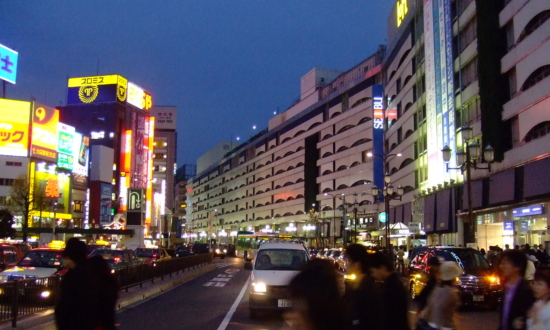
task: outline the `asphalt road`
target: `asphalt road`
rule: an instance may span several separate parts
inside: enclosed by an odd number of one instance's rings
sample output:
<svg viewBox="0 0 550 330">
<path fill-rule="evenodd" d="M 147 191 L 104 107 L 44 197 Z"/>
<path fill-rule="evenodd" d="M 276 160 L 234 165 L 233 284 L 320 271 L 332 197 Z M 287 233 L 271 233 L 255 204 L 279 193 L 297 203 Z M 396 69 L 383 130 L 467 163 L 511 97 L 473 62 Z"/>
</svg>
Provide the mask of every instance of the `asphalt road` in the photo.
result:
<svg viewBox="0 0 550 330">
<path fill-rule="evenodd" d="M 259 313 L 258 318 L 254 320 L 250 319 L 248 313 L 248 289 L 247 282 L 251 271 L 244 270 L 244 263 L 242 259 L 226 258 L 222 260 L 214 259 L 219 268 L 213 271 L 177 287 L 154 298 L 128 307 L 120 311 L 117 315 L 117 322 L 120 330 L 132 329 L 185 329 L 212 330 L 273 329 L 290 329 L 279 313 Z M 480 330 L 497 329 L 498 318 L 497 313 L 488 311 L 461 311 L 457 316 L 460 329 L 472 329 Z"/>
</svg>

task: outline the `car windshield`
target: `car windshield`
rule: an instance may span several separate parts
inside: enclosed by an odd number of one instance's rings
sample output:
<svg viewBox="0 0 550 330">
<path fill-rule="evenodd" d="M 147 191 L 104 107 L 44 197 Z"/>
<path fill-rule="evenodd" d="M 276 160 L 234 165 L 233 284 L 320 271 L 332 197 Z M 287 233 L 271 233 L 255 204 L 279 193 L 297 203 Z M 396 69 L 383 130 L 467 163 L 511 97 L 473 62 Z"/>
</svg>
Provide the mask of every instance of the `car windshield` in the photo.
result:
<svg viewBox="0 0 550 330">
<path fill-rule="evenodd" d="M 25 255 L 25 257 L 16 265 L 19 267 L 38 267 L 53 268 L 57 268 L 64 265 L 61 251 L 38 251 L 34 250 L 36 251 L 31 251 Z"/>
<path fill-rule="evenodd" d="M 443 249 L 441 250 L 436 250 L 436 255 L 441 258 L 443 258 L 447 261 L 452 261 L 456 262 L 461 268 L 466 269 L 485 270 L 489 270 L 490 266 L 488 263 L 480 253 L 474 250 L 470 249 Z"/>
<path fill-rule="evenodd" d="M 105 245 L 89 244 L 88 243 L 87 248 L 88 254 L 92 253 L 95 250 L 99 248 L 105 248 Z"/>
<path fill-rule="evenodd" d="M 341 255 L 341 251 L 337 251 L 333 252 L 331 256 L 334 258 L 336 258 L 340 256 Z"/>
<path fill-rule="evenodd" d="M 159 256 L 160 254 L 159 250 L 157 249 L 151 249 L 141 248 L 137 248 L 135 251 L 138 257 L 153 257 L 153 255 Z"/>
<path fill-rule="evenodd" d="M 264 249 L 259 251 L 256 258 L 255 267 L 258 270 L 298 270 L 308 261 L 305 251 L 301 250 L 283 249 Z"/>
</svg>

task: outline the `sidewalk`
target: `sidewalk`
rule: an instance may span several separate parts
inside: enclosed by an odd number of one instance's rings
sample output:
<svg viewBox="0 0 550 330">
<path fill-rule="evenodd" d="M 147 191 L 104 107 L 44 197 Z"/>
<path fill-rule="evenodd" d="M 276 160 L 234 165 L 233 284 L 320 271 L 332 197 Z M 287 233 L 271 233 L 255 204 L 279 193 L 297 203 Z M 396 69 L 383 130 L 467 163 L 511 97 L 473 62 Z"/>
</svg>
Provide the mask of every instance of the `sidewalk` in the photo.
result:
<svg viewBox="0 0 550 330">
<path fill-rule="evenodd" d="M 154 283 L 148 282 L 143 283 L 142 288 L 138 285 L 128 289 L 128 292 L 124 291 L 120 291 L 117 306 L 117 311 L 134 304 L 143 302 L 178 286 L 193 279 L 218 268 L 216 264 L 211 263 L 201 266 L 195 268 L 187 269 L 177 275 L 173 273 L 171 278 L 168 274 L 162 281 L 160 278 L 155 280 Z M 54 313 L 54 309 L 50 309 L 31 315 L 18 318 L 16 329 L 39 330 L 55 330 Z M 0 330 L 15 329 L 11 327 L 11 321 L 7 321 L 0 323 Z"/>
</svg>

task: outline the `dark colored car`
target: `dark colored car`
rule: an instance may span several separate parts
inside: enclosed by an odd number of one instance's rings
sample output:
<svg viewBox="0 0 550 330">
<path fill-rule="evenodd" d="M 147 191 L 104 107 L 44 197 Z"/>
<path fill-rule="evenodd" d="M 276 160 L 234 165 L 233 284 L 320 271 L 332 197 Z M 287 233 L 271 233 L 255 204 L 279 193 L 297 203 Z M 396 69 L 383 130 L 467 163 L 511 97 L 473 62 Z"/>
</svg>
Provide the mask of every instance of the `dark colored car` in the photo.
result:
<svg viewBox="0 0 550 330">
<path fill-rule="evenodd" d="M 181 246 L 177 248 L 176 248 L 174 252 L 176 258 L 191 256 L 195 254 L 195 253 L 190 250 L 190 247 L 186 246 Z"/>
<path fill-rule="evenodd" d="M 99 255 L 103 257 L 112 268 L 118 267 L 122 267 L 135 265 L 139 265 L 143 263 L 134 251 L 130 250 L 117 250 L 101 248 L 97 248 L 90 254 L 90 258 L 91 257 Z"/>
<path fill-rule="evenodd" d="M 309 251 L 310 259 L 312 259 L 316 257 L 318 253 L 318 250 L 314 249 L 310 249 Z"/>
<path fill-rule="evenodd" d="M 136 248 L 135 252 L 138 257 L 139 258 L 143 260 L 146 264 L 150 264 L 154 262 L 163 261 L 171 259 L 170 255 L 168 254 L 164 248 Z"/>
<path fill-rule="evenodd" d="M 210 253 L 210 245 L 207 243 L 195 243 L 192 248 L 192 252 L 193 252 L 196 254 Z"/>
<path fill-rule="evenodd" d="M 214 251 L 214 258 L 217 257 L 221 257 L 219 258 L 224 259 L 227 253 L 227 246 L 224 244 L 220 244 L 216 246 L 213 246 L 212 250 Z"/>
<path fill-rule="evenodd" d="M 502 287 L 498 277 L 480 252 L 474 249 L 461 247 L 447 246 L 449 247 L 421 247 L 417 248 L 412 252 L 409 267 L 408 289 L 413 299 L 417 296 L 425 286 L 428 280 L 429 267 L 427 262 L 430 258 L 437 257 L 442 261 L 455 261 L 465 272 L 456 279 L 456 286 L 459 290 L 463 305 L 482 305 L 495 308 L 502 298 Z"/>
</svg>

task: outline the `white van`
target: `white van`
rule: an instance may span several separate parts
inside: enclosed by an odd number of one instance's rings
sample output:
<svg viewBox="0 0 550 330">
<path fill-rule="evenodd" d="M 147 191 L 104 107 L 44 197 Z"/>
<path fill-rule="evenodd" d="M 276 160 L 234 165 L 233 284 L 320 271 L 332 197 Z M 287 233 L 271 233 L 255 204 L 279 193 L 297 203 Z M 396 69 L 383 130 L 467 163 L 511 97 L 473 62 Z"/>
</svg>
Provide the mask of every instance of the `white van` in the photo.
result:
<svg viewBox="0 0 550 330">
<path fill-rule="evenodd" d="M 309 255 L 306 248 L 302 243 L 286 241 L 278 241 L 276 242 L 266 242 L 261 244 L 252 262 L 246 262 L 244 268 L 252 271 L 251 276 L 251 284 L 249 296 L 249 302 L 250 318 L 256 318 L 258 310 L 283 310 L 293 307 L 289 296 L 288 287 L 293 278 L 309 260 Z"/>
</svg>

